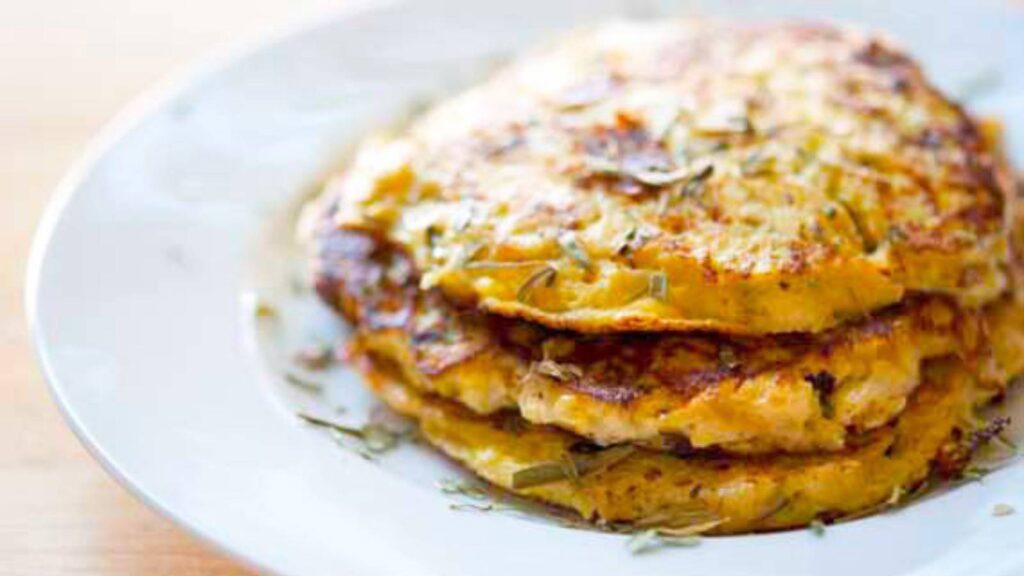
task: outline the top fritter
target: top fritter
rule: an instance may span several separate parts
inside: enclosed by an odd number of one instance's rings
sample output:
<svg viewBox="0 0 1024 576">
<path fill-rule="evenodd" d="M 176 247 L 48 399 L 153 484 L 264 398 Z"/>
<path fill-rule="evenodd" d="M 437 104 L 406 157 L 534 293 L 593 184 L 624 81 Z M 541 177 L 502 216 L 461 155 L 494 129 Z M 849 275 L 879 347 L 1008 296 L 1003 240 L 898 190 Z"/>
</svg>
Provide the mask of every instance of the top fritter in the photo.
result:
<svg viewBox="0 0 1024 576">
<path fill-rule="evenodd" d="M 327 195 L 339 199 L 338 225 L 373 231 L 408 249 L 427 286 L 439 286 L 447 296 L 501 315 L 525 317 L 549 326 L 584 331 L 707 329 L 738 333 L 818 331 L 902 299 L 906 290 L 950 294 L 969 307 L 990 301 L 1005 288 L 1004 196 L 1008 187 L 1003 159 L 964 111 L 933 88 L 913 61 L 885 41 L 830 27 L 801 25 L 748 27 L 721 23 L 688 21 L 664 23 L 620 23 L 574 34 L 527 56 L 481 85 L 435 107 L 396 136 L 366 143 L 347 172 L 329 184 Z"/>
</svg>

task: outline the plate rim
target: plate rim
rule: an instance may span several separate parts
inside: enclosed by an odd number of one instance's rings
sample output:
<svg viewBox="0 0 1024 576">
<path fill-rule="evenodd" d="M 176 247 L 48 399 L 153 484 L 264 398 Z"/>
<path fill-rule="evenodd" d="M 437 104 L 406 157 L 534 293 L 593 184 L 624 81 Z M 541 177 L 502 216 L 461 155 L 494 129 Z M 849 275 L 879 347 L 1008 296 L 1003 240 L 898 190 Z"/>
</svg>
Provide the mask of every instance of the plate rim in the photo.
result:
<svg viewBox="0 0 1024 576">
<path fill-rule="evenodd" d="M 49 254 L 51 242 L 67 206 L 95 166 L 127 136 L 150 116 L 203 81 L 264 50 L 319 28 L 373 9 L 397 3 L 403 0 L 347 0 L 347 1 L 226 42 L 176 66 L 128 100 L 89 137 L 51 191 L 33 232 L 24 274 L 23 307 L 32 354 L 42 375 L 48 395 L 77 441 L 108 476 L 137 501 L 198 541 L 205 547 L 228 558 L 245 568 L 263 573 L 278 573 L 272 567 L 212 536 L 205 529 L 172 510 L 123 470 L 94 437 L 68 400 L 49 355 L 39 323 L 40 307 L 39 292 L 43 268 Z"/>
</svg>

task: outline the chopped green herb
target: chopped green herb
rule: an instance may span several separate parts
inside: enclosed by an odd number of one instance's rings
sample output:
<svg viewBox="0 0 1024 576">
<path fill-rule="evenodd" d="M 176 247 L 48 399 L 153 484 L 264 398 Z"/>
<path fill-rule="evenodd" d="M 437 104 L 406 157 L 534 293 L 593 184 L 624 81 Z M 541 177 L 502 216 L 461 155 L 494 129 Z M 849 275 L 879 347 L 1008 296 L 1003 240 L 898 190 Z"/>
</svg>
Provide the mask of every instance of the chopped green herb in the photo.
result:
<svg viewBox="0 0 1024 576">
<path fill-rule="evenodd" d="M 638 554 L 660 547 L 661 541 L 656 530 L 651 529 L 636 533 L 627 540 L 627 548 L 634 554 Z"/>
<path fill-rule="evenodd" d="M 637 171 L 629 174 L 630 177 L 645 185 L 653 187 L 660 187 L 667 186 L 686 179 L 689 175 L 688 169 L 678 169 L 669 172 L 650 170 Z"/>
<path fill-rule="evenodd" d="M 588 272 L 592 270 L 592 263 L 586 252 L 579 244 L 574 234 L 569 231 L 559 236 L 558 241 L 559 245 L 566 255 L 584 270 Z"/>
<path fill-rule="evenodd" d="M 749 115 L 749 105 L 744 102 L 722 102 L 699 117 L 693 127 L 695 131 L 705 135 L 713 135 L 725 136 L 736 134 L 750 134 L 755 130 Z"/>
<path fill-rule="evenodd" d="M 292 373 L 285 373 L 284 376 L 285 380 L 290 384 L 304 390 L 318 393 L 323 391 L 323 387 L 320 383 L 305 379 Z"/>
<path fill-rule="evenodd" d="M 1003 433 L 998 433 L 993 438 L 997 443 L 1012 454 L 1018 456 L 1021 451 L 1019 445 Z"/>
<path fill-rule="evenodd" d="M 983 446 L 996 446 L 1010 453 L 1010 458 L 1016 457 L 1019 453 L 1016 445 L 1010 439 L 1005 436 L 1004 432 L 1010 423 L 1010 418 L 1003 416 L 986 421 L 970 415 L 965 420 L 964 427 L 971 431 L 966 440 L 965 445 L 968 450 L 973 452 Z"/>
<path fill-rule="evenodd" d="M 1015 509 L 1011 506 L 1007 504 L 1003 503 L 999 503 L 994 506 L 992 512 L 993 515 L 999 517 L 1007 516 L 1011 515 L 1015 513 Z"/>
<path fill-rule="evenodd" d="M 735 348 L 727 344 L 722 344 L 718 350 L 718 362 L 720 366 L 728 369 L 732 369 L 738 366 L 739 364 Z"/>
<path fill-rule="evenodd" d="M 817 395 L 822 415 L 826 418 L 831 419 L 834 414 L 834 408 L 832 396 L 835 390 L 837 381 L 834 375 L 824 369 L 816 373 L 806 374 L 803 379 L 810 384 Z"/>
<path fill-rule="evenodd" d="M 699 545 L 700 541 L 699 536 L 684 536 L 680 537 L 666 536 L 661 535 L 657 529 L 650 529 L 636 534 L 629 538 L 627 542 L 627 546 L 630 552 L 634 554 L 643 554 L 660 548 L 669 547 L 691 547 Z"/>
<path fill-rule="evenodd" d="M 596 474 L 609 468 L 631 455 L 635 449 L 630 445 L 620 445 L 590 454 L 575 454 L 567 453 L 557 462 L 548 462 L 520 469 L 513 474 L 511 486 L 515 489 L 523 489 L 566 480 L 578 480 L 588 475 Z"/>
<path fill-rule="evenodd" d="M 638 234 L 638 229 L 636 226 L 632 226 L 618 243 L 615 252 L 618 255 L 623 255 L 631 249 L 631 244 Z"/>
<path fill-rule="evenodd" d="M 720 519 L 697 501 L 685 505 L 666 508 L 641 519 L 634 523 L 634 527 L 643 528 L 688 527 L 718 520 Z"/>
<path fill-rule="evenodd" d="M 507 507 L 494 503 L 479 504 L 471 503 L 453 503 L 449 505 L 451 510 L 458 511 L 467 511 L 488 512 L 508 509 Z"/>
<path fill-rule="evenodd" d="M 566 470 L 565 462 L 559 462 L 539 464 L 518 470 L 513 474 L 512 481 L 512 489 L 524 489 L 556 482 L 570 478 L 572 473 Z"/>
<path fill-rule="evenodd" d="M 681 189 L 680 194 L 681 197 L 694 197 L 700 192 L 706 182 L 714 173 L 715 168 L 713 164 L 708 164 L 701 169 L 688 179 Z"/>
<path fill-rule="evenodd" d="M 718 518 L 681 527 L 661 527 L 656 529 L 660 535 L 672 537 L 690 537 L 703 534 L 724 523 L 726 519 Z"/>
<path fill-rule="evenodd" d="M 901 486 L 895 486 L 892 491 L 889 498 L 886 500 L 885 504 L 889 507 L 893 507 L 897 505 L 901 502 L 903 498 L 906 494 L 906 490 Z"/>
<path fill-rule="evenodd" d="M 463 496 L 475 500 L 484 500 L 488 498 L 487 492 L 482 488 L 469 483 L 453 479 L 440 479 L 437 484 L 443 494 Z"/>
<path fill-rule="evenodd" d="M 464 246 L 456 260 L 458 266 L 465 268 L 484 250 L 485 246 L 479 242 L 470 242 Z"/>
<path fill-rule="evenodd" d="M 617 255 L 621 256 L 638 249 L 655 236 L 655 233 L 648 228 L 635 225 L 630 227 L 617 244 L 615 251 Z M 667 194 L 663 194 L 662 197 L 667 197 Z"/>
<path fill-rule="evenodd" d="M 562 454 L 561 461 L 568 480 L 569 480 L 574 484 L 578 484 L 581 477 L 581 473 L 577 465 L 577 463 L 570 453 L 567 452 Z"/>
<path fill-rule="evenodd" d="M 443 233 L 441 229 L 437 225 L 431 224 L 425 229 L 427 247 L 434 248 L 437 242 L 437 240 Z"/>
<path fill-rule="evenodd" d="M 501 261 L 485 260 L 483 261 L 475 261 L 464 263 L 463 268 L 467 270 L 486 270 L 507 269 L 530 268 L 547 265 L 544 261 L 533 260 L 519 261 Z"/>
<path fill-rule="evenodd" d="M 623 175 L 623 167 L 618 163 L 604 157 L 592 155 L 585 155 L 582 160 L 584 170 L 592 174 L 598 175 L 617 176 Z"/>
<path fill-rule="evenodd" d="M 796 147 L 795 152 L 796 160 L 801 164 L 801 168 L 806 167 L 817 160 L 815 153 L 803 147 Z"/>
<path fill-rule="evenodd" d="M 986 468 L 975 465 L 970 465 L 963 470 L 960 474 L 961 479 L 969 481 L 982 481 L 985 476 L 991 471 Z"/>
<path fill-rule="evenodd" d="M 417 434 L 418 428 L 414 421 L 383 406 L 376 406 L 371 412 L 369 419 L 370 424 L 384 428 L 400 438 L 412 438 Z"/>
<path fill-rule="evenodd" d="M 399 439 L 399 435 L 380 424 L 370 423 L 362 427 L 363 441 L 367 449 L 372 453 L 377 454 L 389 451 L 397 446 Z"/>
<path fill-rule="evenodd" d="M 311 415 L 303 413 L 298 413 L 297 416 L 304 421 L 312 425 L 329 429 L 350 436 L 361 439 L 362 437 L 362 432 L 360 429 L 347 426 Z"/>
<path fill-rule="evenodd" d="M 359 428 L 351 427 L 299 412 L 298 417 L 311 425 L 326 428 L 339 435 L 359 440 L 366 451 L 360 454 L 370 459 L 374 455 L 386 452 L 397 446 L 399 435 L 378 423 L 369 423 Z"/>
<path fill-rule="evenodd" d="M 604 471 L 629 457 L 635 452 L 635 448 L 631 445 L 619 445 L 602 450 L 592 454 L 583 454 L 574 456 L 576 466 L 580 471 L 580 476 L 596 474 Z"/>
<path fill-rule="evenodd" d="M 629 166 L 630 162 L 620 163 L 607 158 L 596 156 L 585 156 L 583 160 L 583 169 L 592 174 L 626 178 L 652 188 L 659 188 L 673 185 L 694 177 L 689 168 L 679 168 L 672 170 L 664 170 L 651 166 Z"/>
<path fill-rule="evenodd" d="M 334 360 L 334 351 L 331 346 L 324 344 L 316 344 L 299 350 L 293 357 L 293 361 L 300 366 L 308 370 L 322 370 L 330 366 Z"/>
<path fill-rule="evenodd" d="M 826 529 L 825 523 L 819 519 L 815 519 L 810 523 L 809 528 L 814 535 L 818 537 L 822 537 L 825 535 Z"/>
<path fill-rule="evenodd" d="M 659 195 L 656 208 L 656 212 L 659 217 L 664 217 L 667 213 L 673 197 L 673 192 L 670 190 L 664 190 Z"/>
<path fill-rule="evenodd" d="M 517 291 L 517 298 L 519 302 L 528 303 L 535 289 L 540 286 L 550 287 L 555 281 L 557 274 L 557 270 L 553 267 L 549 265 L 545 265 L 532 273 L 523 283 Z"/>
<path fill-rule="evenodd" d="M 550 377 L 563 382 L 578 380 L 583 377 L 582 369 L 575 365 L 566 363 L 559 363 L 555 361 L 546 359 L 536 363 L 532 366 L 533 370 L 540 374 Z"/>
<path fill-rule="evenodd" d="M 891 225 L 887 230 L 886 235 L 886 239 L 891 242 L 902 242 L 908 239 L 907 233 L 895 225 Z M 867 235 L 861 231 L 861 223 L 853 216 L 854 212 L 850 212 L 852 218 L 854 218 L 854 222 L 858 227 L 858 232 L 861 232 L 862 237 Z"/>
<path fill-rule="evenodd" d="M 662 301 L 667 300 L 668 294 L 668 280 L 666 274 L 663 272 L 656 272 L 649 277 L 648 294 L 653 298 Z"/>
<path fill-rule="evenodd" d="M 743 176 L 751 177 L 763 175 L 770 172 L 769 169 L 773 163 L 773 159 L 758 152 L 754 152 L 747 156 L 742 162 L 740 166 L 740 171 Z"/>
<path fill-rule="evenodd" d="M 450 509 L 456 511 L 492 512 L 503 511 L 514 511 L 519 508 L 514 500 L 496 494 L 492 494 L 483 487 L 453 479 L 443 479 L 438 482 L 438 486 L 442 493 L 449 496 L 465 498 L 469 501 L 457 501 L 448 505 Z"/>
<path fill-rule="evenodd" d="M 463 232 L 470 227 L 475 216 L 474 210 L 472 206 L 470 206 L 456 215 L 452 222 L 452 228 L 457 232 Z"/>
<path fill-rule="evenodd" d="M 760 516 L 758 520 L 766 520 L 775 516 L 784 510 L 791 504 L 792 500 L 788 495 L 782 494 L 777 502 Z"/>
<path fill-rule="evenodd" d="M 628 303 L 631 303 L 640 299 L 645 298 L 651 296 L 651 282 L 649 278 L 648 281 L 644 286 L 628 296 L 625 301 Z"/>
</svg>

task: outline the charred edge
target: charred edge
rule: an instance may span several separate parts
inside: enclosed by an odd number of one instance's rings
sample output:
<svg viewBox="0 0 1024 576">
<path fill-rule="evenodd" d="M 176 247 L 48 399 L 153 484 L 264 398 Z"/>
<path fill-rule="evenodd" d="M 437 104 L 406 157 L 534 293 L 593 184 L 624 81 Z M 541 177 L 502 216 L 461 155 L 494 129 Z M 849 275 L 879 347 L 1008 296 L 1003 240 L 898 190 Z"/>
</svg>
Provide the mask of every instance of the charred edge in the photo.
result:
<svg viewBox="0 0 1024 576">
<path fill-rule="evenodd" d="M 981 428 L 966 433 L 960 428 L 954 428 L 951 435 L 951 441 L 942 447 L 932 463 L 933 470 L 936 476 L 947 481 L 961 479 L 975 452 L 1001 433 L 1010 423 L 1010 419 L 1006 417 L 1000 417 L 991 421 Z"/>
<path fill-rule="evenodd" d="M 834 412 L 832 401 L 832 395 L 835 390 L 837 380 L 834 375 L 827 371 L 823 370 L 816 373 L 808 374 L 804 376 L 804 380 L 811 384 L 817 394 L 822 413 L 825 418 L 831 418 Z"/>
<path fill-rule="evenodd" d="M 625 384 L 599 382 L 589 377 L 585 376 L 581 378 L 574 378 L 562 384 L 577 392 L 584 394 L 602 402 L 613 404 L 626 404 L 635 400 L 645 393 L 642 388 Z"/>
</svg>

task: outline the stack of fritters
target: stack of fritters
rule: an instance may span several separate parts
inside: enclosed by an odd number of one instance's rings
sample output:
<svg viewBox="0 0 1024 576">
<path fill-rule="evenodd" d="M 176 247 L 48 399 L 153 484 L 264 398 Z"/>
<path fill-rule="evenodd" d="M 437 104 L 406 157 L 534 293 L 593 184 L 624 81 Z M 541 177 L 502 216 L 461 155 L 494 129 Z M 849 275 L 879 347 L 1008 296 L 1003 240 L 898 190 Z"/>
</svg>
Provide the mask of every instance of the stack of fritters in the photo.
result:
<svg viewBox="0 0 1024 576">
<path fill-rule="evenodd" d="M 697 526 L 714 534 L 782 528 L 858 514 L 938 476 L 957 475 L 978 443 L 996 431 L 978 428 L 972 410 L 1000 393 L 1024 365 L 1024 314 L 1014 293 L 1013 225 L 1014 187 L 994 129 L 980 125 L 931 86 L 911 59 L 882 39 L 832 27 L 804 25 L 749 26 L 703 21 L 613 24 L 576 33 L 525 56 L 481 85 L 436 106 L 395 134 L 370 140 L 311 207 L 317 291 L 356 327 L 351 353 L 385 403 L 417 419 L 427 440 L 492 483 L 527 496 L 576 510 L 587 519 L 664 527 Z"/>
</svg>

